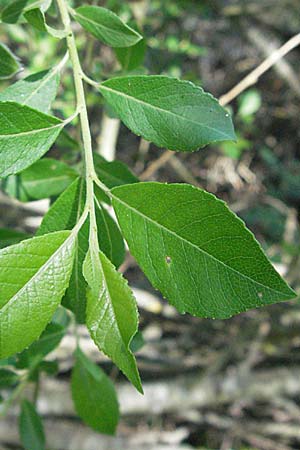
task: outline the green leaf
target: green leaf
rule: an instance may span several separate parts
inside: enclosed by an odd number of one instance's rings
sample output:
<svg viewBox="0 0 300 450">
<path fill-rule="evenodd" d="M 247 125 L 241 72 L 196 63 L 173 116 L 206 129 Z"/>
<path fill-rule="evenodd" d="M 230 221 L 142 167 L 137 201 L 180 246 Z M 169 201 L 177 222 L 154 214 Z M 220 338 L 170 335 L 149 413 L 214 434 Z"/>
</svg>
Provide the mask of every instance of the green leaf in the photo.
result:
<svg viewBox="0 0 300 450">
<path fill-rule="evenodd" d="M 64 126 L 64 122 L 56 118 L 42 113 L 27 106 L 12 102 L 0 102 L 0 178 L 19 172 L 30 166 L 49 150 Z"/>
<path fill-rule="evenodd" d="M 3 248 L 17 243 L 29 237 L 27 234 L 19 231 L 3 228 L 1 229 L 0 230 L 0 248 Z"/>
<path fill-rule="evenodd" d="M 3 22 L 8 23 L 16 23 L 21 17 L 23 13 L 31 9 L 39 7 L 44 11 L 49 7 L 49 0 L 18 0 L 12 1 L 2 10 L 1 18 Z"/>
<path fill-rule="evenodd" d="M 38 340 L 32 343 L 29 348 L 24 350 L 18 357 L 17 367 L 20 369 L 24 368 L 29 367 L 34 364 L 41 360 L 48 354 L 52 352 L 59 344 L 66 333 L 66 328 L 56 323 L 49 323 L 48 325 Z"/>
<path fill-rule="evenodd" d="M 211 194 L 190 185 L 179 184 L 140 183 L 112 189 L 114 207 L 122 231 L 131 252 L 155 288 L 159 289 L 181 313 L 188 312 L 201 317 L 226 318 L 249 309 L 293 298 L 295 294 L 275 270 L 250 231 L 246 229 L 244 223 L 220 200 Z"/>
<path fill-rule="evenodd" d="M 119 408 L 116 393 L 112 382 L 100 368 L 92 362 L 78 349 L 75 354 L 76 356 L 76 362 L 72 374 L 71 385 L 72 391 L 72 395 L 76 411 L 80 418 L 89 426 L 99 432 L 112 435 L 114 434 L 119 420 Z"/>
<path fill-rule="evenodd" d="M 58 66 L 52 70 L 48 70 L 36 73 L 16 82 L 0 93 L 0 101 L 13 101 L 23 105 L 26 105 L 45 113 L 49 112 L 52 103 L 56 96 L 60 78 Z"/>
<path fill-rule="evenodd" d="M 198 87 L 190 82 L 182 81 L 164 76 L 130 76 L 111 79 L 102 83 L 99 89 L 106 100 L 113 108 L 129 129 L 149 141 L 153 142 L 158 146 L 180 151 L 193 151 L 212 142 L 228 140 L 234 140 L 235 136 L 231 118 L 228 112 L 209 94 L 204 92 L 202 88 Z"/>
<path fill-rule="evenodd" d="M 4 45 L 0 43 L 0 79 L 10 78 L 14 75 L 20 70 L 20 66 L 16 58 L 10 50 Z"/>
<path fill-rule="evenodd" d="M 128 47 L 134 45 L 142 39 L 141 35 L 122 21 L 116 14 L 109 10 L 98 6 L 92 6 L 84 5 L 74 10 L 74 19 L 85 29 L 102 42 L 113 47 Z"/>
<path fill-rule="evenodd" d="M 39 237 L 33 238 L 1 250 L 0 257 L 0 359 L 7 357 L 21 351 L 38 338 L 55 312 L 68 285 L 72 269 L 75 247 L 75 236 L 67 230 Z"/>
<path fill-rule="evenodd" d="M 102 182 L 110 189 L 119 185 L 135 183 L 139 182 L 138 178 L 137 178 L 125 164 L 120 161 L 116 160 L 111 162 L 107 161 L 99 155 L 95 154 L 94 156 L 95 170 L 97 175 Z"/>
<path fill-rule="evenodd" d="M 34 199 L 40 199 L 47 198 L 51 196 L 56 196 L 62 192 L 78 177 L 78 173 L 73 169 L 61 161 L 49 158 L 44 158 L 23 171 L 20 176 L 22 185 L 28 196 Z"/>
<path fill-rule="evenodd" d="M 11 370 L 3 368 L 0 368 L 0 389 L 4 389 L 8 388 L 13 387 L 18 383 L 18 380 L 19 378 L 17 374 Z"/>
<path fill-rule="evenodd" d="M 24 16 L 28 23 L 30 24 L 39 31 L 47 32 L 47 28 L 45 23 L 45 19 L 44 15 L 39 8 L 35 8 L 25 13 Z"/>
<path fill-rule="evenodd" d="M 83 273 L 90 289 L 88 290 L 87 299 L 86 324 L 94 341 L 101 351 L 105 353 L 122 371 L 138 390 L 142 393 L 142 387 L 135 359 L 130 349 L 130 343 L 138 328 L 138 313 L 135 299 L 126 281 L 102 252 L 98 254 L 92 242 L 83 265 Z"/>
<path fill-rule="evenodd" d="M 84 180 L 78 179 L 61 195 L 46 214 L 38 231 L 38 235 L 65 229 L 72 229 L 77 222 L 84 208 L 86 191 Z M 82 265 L 88 248 L 89 230 L 89 222 L 88 219 L 79 232 L 76 245 L 74 266 L 69 286 L 63 300 L 63 305 L 72 310 L 75 314 L 78 321 L 83 324 L 85 320 L 86 300 L 86 283 L 82 273 Z M 97 222 L 99 236 L 98 236 L 100 247 L 108 257 L 112 259 L 113 263 L 118 266 L 123 262 L 125 254 L 123 239 L 117 226 L 113 220 L 105 210 L 100 210 L 97 206 L 96 210 Z"/>
<path fill-rule="evenodd" d="M 130 71 L 134 70 L 143 65 L 145 57 L 146 49 L 146 43 L 145 39 L 143 39 L 133 46 L 129 47 L 116 48 L 114 49 L 116 56 L 122 67 L 126 71 Z"/>
<path fill-rule="evenodd" d="M 45 436 L 43 426 L 41 419 L 36 410 L 33 404 L 27 400 L 23 400 L 21 404 L 21 412 L 19 420 L 19 427 L 20 437 L 22 444 L 26 450 L 45 450 Z"/>
</svg>

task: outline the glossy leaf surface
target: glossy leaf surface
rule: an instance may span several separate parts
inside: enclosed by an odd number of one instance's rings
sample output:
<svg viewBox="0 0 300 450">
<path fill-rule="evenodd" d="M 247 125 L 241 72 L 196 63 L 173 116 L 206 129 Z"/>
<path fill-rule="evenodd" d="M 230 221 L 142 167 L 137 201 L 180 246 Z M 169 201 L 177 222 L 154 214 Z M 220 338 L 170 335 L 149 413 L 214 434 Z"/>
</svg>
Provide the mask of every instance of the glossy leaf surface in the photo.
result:
<svg viewBox="0 0 300 450">
<path fill-rule="evenodd" d="M 155 288 L 159 289 L 166 298 L 182 313 L 187 312 L 201 317 L 226 318 L 249 309 L 293 298 L 295 294 L 275 270 L 250 231 L 246 229 L 244 224 L 224 203 L 211 194 L 190 185 L 178 184 L 141 183 L 137 184 L 113 188 L 113 203 L 121 229 L 127 241 L 131 252 Z"/>
<path fill-rule="evenodd" d="M 102 83 L 99 89 L 106 100 L 113 108 L 129 129 L 149 141 L 153 142 L 160 147 L 166 147 L 172 150 L 185 151 L 193 151 L 212 142 L 228 140 L 234 140 L 235 136 L 230 115 L 212 96 L 190 82 L 182 81 L 164 76 L 130 76 L 110 79 Z"/>
<path fill-rule="evenodd" d="M 114 47 L 128 47 L 133 45 L 142 39 L 141 35 L 122 21 L 117 15 L 108 9 L 97 6 L 82 5 L 74 11 L 74 18 L 78 23 L 95 37 L 107 45 Z"/>
<path fill-rule="evenodd" d="M 62 121 L 54 117 L 42 113 L 27 106 L 12 102 L 0 102 L 0 178 L 19 172 L 29 166 L 47 152 L 56 139 L 64 125 Z"/>
<path fill-rule="evenodd" d="M 0 290 L 1 294 L 0 303 L 0 359 L 14 354 L 21 351 L 38 338 L 50 320 L 61 300 L 68 285 L 73 263 L 75 246 L 75 238 L 69 231 L 63 231 L 31 239 L 4 249 L 0 250 Z"/>
</svg>

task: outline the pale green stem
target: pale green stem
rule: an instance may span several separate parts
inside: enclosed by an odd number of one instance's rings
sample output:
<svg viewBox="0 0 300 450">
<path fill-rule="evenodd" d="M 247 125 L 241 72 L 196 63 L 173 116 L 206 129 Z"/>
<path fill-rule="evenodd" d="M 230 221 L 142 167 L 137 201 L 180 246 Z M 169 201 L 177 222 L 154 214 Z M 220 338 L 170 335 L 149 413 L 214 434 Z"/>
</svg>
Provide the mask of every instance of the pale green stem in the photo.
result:
<svg viewBox="0 0 300 450">
<path fill-rule="evenodd" d="M 14 402 L 16 400 L 20 397 L 27 385 L 29 380 L 30 371 L 28 371 L 21 379 L 19 384 L 18 385 L 13 391 L 9 397 L 1 404 L 0 411 L 0 418 L 5 418 L 11 406 Z"/>
</svg>

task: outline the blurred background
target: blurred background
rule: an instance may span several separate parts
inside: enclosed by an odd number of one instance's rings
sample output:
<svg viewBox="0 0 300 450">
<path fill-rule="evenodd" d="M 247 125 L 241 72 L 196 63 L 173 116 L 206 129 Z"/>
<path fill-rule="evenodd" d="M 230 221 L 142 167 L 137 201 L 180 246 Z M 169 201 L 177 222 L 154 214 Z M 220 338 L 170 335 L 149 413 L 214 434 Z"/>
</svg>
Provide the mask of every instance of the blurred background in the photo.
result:
<svg viewBox="0 0 300 450">
<path fill-rule="evenodd" d="M 59 370 L 56 376 L 42 379 L 38 406 L 45 423 L 49 449 L 58 450 L 231 450 L 288 450 L 300 448 L 300 309 L 298 300 L 251 311 L 225 321 L 201 319 L 187 315 L 181 316 L 154 291 L 134 260 L 128 257 L 121 268 L 135 292 L 139 304 L 141 333 L 137 348 L 137 357 L 146 395 L 141 397 L 94 346 L 84 328 L 80 328 L 82 348 L 115 380 L 123 416 L 116 437 L 107 437 L 95 433 L 81 423 L 74 413 L 68 384 L 73 361 L 72 354 L 75 344 L 71 331 L 63 340 L 60 347 L 48 357 L 59 362 Z M 115 158 L 127 163 L 140 179 L 190 183 L 208 190 L 226 201 L 254 233 L 276 268 L 299 293 L 300 283 L 299 216 L 300 198 L 300 47 L 297 47 L 262 75 L 257 82 L 229 102 L 238 137 L 237 143 L 228 142 L 208 147 L 192 154 L 167 153 L 133 135 L 105 106 L 94 88 L 86 87 L 95 150 L 110 160 Z M 300 0 L 136 0 L 132 1 L 108 0 L 88 2 L 110 8 L 140 28 L 145 38 L 130 55 L 119 54 L 83 33 L 78 25 L 74 25 L 85 72 L 96 80 L 127 71 L 138 73 L 164 74 L 192 81 L 219 98 L 225 94 L 278 48 L 300 31 Z M 63 44 L 42 32 L 35 31 L 27 25 L 3 25 L 0 31 L 0 39 L 19 57 L 24 69 L 17 78 L 49 67 L 65 53 Z M 49 205 L 49 200 L 30 202 L 15 177 L 2 185 L 0 196 L 0 225 L 33 235 Z M 61 138 L 48 155 L 74 165 L 78 161 L 77 131 L 69 128 L 69 137 Z M 74 111 L 71 71 L 66 70 L 54 108 L 55 114 L 67 117 Z M 19 449 L 15 408 L 0 425 L 0 449 Z M 53 26 L 58 24 L 55 7 L 51 7 L 47 18 Z M 1 91 L 8 83 L 1 82 Z M 8 3 L 0 0 L 0 7 Z"/>
</svg>

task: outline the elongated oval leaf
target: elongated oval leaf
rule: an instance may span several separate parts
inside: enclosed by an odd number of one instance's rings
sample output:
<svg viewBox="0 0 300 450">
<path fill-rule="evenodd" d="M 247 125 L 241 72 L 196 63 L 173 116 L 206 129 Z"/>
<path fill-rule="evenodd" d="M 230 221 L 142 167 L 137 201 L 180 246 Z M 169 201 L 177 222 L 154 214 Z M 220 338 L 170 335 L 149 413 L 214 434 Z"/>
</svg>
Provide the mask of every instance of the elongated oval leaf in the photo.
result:
<svg viewBox="0 0 300 450">
<path fill-rule="evenodd" d="M 35 8 L 28 11 L 24 14 L 24 16 L 28 23 L 29 23 L 35 28 L 39 31 L 47 32 L 47 28 L 46 26 L 44 14 L 42 12 L 39 8 Z"/>
<path fill-rule="evenodd" d="M 178 184 L 141 183 L 137 184 L 113 188 L 113 204 L 122 230 L 131 252 L 155 288 L 159 289 L 180 312 L 188 312 L 201 317 L 226 318 L 249 309 L 293 298 L 295 294 L 274 269 L 250 231 L 246 229 L 243 222 L 228 209 L 224 203 L 211 194 L 190 185 Z"/>
<path fill-rule="evenodd" d="M 14 75 L 20 70 L 20 66 L 16 58 L 12 53 L 5 45 L 1 44 L 0 45 L 0 79 L 10 78 Z"/>
<path fill-rule="evenodd" d="M 78 176 L 78 173 L 73 169 L 61 161 L 49 158 L 44 158 L 26 169 L 21 174 L 21 181 L 23 189 L 25 190 L 27 195 L 33 199 L 42 199 L 57 195 L 64 191 Z"/>
<path fill-rule="evenodd" d="M 134 45 L 142 39 L 141 35 L 122 21 L 116 14 L 109 10 L 98 6 L 94 6 L 82 5 L 74 11 L 74 19 L 84 28 L 99 40 L 112 47 L 128 47 Z"/>
<path fill-rule="evenodd" d="M 0 102 L 7 101 L 13 101 L 23 105 L 26 105 L 45 113 L 49 112 L 52 103 L 56 95 L 60 78 L 58 68 L 52 70 L 48 70 L 36 73 L 16 82 L 0 93 Z"/>
<path fill-rule="evenodd" d="M 114 387 L 111 381 L 101 369 L 92 362 L 78 349 L 76 352 L 76 362 L 72 374 L 71 384 L 72 390 L 72 396 L 77 414 L 87 424 L 94 429 L 102 433 L 109 434 L 114 434 L 117 425 L 119 420 L 119 409 L 118 402 Z"/>
<path fill-rule="evenodd" d="M 1 18 L 3 22 L 8 23 L 16 23 L 21 18 L 23 13 L 29 10 L 34 8 L 41 7 L 42 11 L 45 11 L 50 5 L 51 1 L 47 0 L 16 0 L 8 2 L 7 6 L 2 10 Z"/>
<path fill-rule="evenodd" d="M 75 237 L 67 230 L 27 240 L 19 244 L 0 250 L 0 359 L 14 354 L 21 351 L 39 337 L 54 313 L 68 285 L 73 263 L 75 246 Z"/>
<path fill-rule="evenodd" d="M 86 323 L 92 337 L 99 349 L 112 359 L 112 360 L 123 372 L 138 390 L 142 393 L 142 388 L 140 379 L 135 360 L 130 348 L 130 343 L 138 328 L 138 313 L 135 299 L 126 281 L 103 253 L 97 254 L 91 244 L 83 266 L 83 272 L 86 280 L 90 288 L 87 295 L 87 302 Z"/>
<path fill-rule="evenodd" d="M 228 140 L 234 140 L 235 136 L 230 115 L 210 94 L 204 92 L 202 88 L 198 87 L 190 82 L 182 81 L 164 76 L 129 76 L 111 79 L 104 82 L 100 85 L 100 90 L 104 97 L 117 113 L 122 121 L 135 133 L 161 147 L 166 147 L 172 150 L 185 151 L 193 151 L 212 142 Z"/>
<path fill-rule="evenodd" d="M 95 170 L 99 178 L 107 187 L 112 188 L 120 185 L 127 184 L 136 183 L 140 181 L 123 162 L 117 160 L 113 161 L 107 161 L 99 155 L 95 154 L 94 156 Z"/>
<path fill-rule="evenodd" d="M 19 172 L 29 166 L 47 152 L 56 139 L 65 124 L 59 119 L 42 113 L 27 106 L 12 102 L 0 102 L 0 178 Z"/>
<path fill-rule="evenodd" d="M 23 400 L 21 404 L 21 412 L 19 422 L 19 428 L 21 441 L 25 449 L 26 450 L 45 450 L 45 436 L 43 426 L 41 419 L 36 410 L 33 404 L 27 400 Z"/>
</svg>

